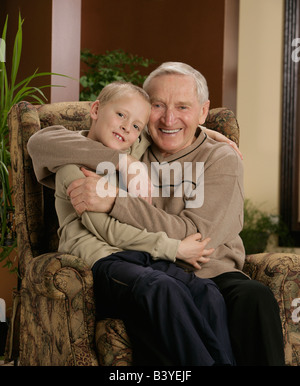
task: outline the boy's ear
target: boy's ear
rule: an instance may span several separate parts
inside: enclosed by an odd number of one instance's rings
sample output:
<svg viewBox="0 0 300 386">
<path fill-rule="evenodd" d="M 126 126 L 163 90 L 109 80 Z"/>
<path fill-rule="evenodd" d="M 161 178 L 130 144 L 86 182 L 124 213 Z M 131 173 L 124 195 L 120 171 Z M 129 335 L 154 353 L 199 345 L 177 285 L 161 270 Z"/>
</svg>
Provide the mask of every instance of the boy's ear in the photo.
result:
<svg viewBox="0 0 300 386">
<path fill-rule="evenodd" d="M 98 116 L 98 114 L 100 102 L 101 101 L 97 100 L 92 104 L 90 111 L 90 115 L 92 119 L 97 120 Z"/>
</svg>

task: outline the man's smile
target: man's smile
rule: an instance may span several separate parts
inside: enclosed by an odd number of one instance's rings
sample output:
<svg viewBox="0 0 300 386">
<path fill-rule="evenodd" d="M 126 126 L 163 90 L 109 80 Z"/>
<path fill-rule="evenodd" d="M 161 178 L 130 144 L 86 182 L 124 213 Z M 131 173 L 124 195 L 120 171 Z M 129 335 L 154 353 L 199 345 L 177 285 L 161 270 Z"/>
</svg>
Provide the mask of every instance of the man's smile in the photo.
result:
<svg viewBox="0 0 300 386">
<path fill-rule="evenodd" d="M 159 128 L 160 131 L 165 134 L 175 134 L 182 130 L 182 128 L 176 129 L 165 129 Z"/>
</svg>

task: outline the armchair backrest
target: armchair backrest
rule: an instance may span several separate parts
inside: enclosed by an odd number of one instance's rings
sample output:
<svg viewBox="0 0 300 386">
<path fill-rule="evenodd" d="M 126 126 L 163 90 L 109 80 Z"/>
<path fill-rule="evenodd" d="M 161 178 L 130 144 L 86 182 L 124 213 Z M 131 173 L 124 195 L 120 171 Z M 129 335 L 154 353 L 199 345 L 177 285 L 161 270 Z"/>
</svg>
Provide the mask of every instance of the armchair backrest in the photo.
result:
<svg viewBox="0 0 300 386">
<path fill-rule="evenodd" d="M 71 102 L 57 103 L 42 105 L 33 105 L 27 102 L 21 102 L 12 107 L 8 117 L 8 121 L 10 136 L 10 146 L 12 173 L 13 193 L 15 208 L 15 227 L 17 235 L 17 240 L 19 263 L 19 269 L 21 277 L 23 277 L 28 262 L 33 258 L 47 252 L 57 251 L 58 241 L 57 233 L 58 225 L 54 204 L 54 192 L 38 183 L 35 176 L 31 159 L 27 150 L 27 143 L 31 135 L 39 130 L 52 125 L 62 125 L 71 130 L 80 130 L 89 129 L 90 125 L 90 102 Z"/>
<path fill-rule="evenodd" d="M 41 105 L 33 105 L 27 102 L 21 102 L 13 106 L 9 114 L 8 121 L 10 136 L 10 144 L 13 188 L 15 209 L 15 223 L 17 238 L 20 276 L 24 276 L 27 264 L 31 259 L 44 253 L 56 251 L 58 244 L 57 230 L 58 224 L 54 204 L 54 192 L 38 183 L 35 176 L 31 159 L 27 150 L 27 143 L 31 135 L 43 128 L 54 125 L 61 125 L 70 130 L 88 130 L 90 126 L 90 110 L 91 102 L 65 102 Z M 221 108 L 211 110 L 207 118 L 205 126 L 222 133 L 238 144 L 239 140 L 239 128 L 234 114 L 229 109 Z"/>
</svg>

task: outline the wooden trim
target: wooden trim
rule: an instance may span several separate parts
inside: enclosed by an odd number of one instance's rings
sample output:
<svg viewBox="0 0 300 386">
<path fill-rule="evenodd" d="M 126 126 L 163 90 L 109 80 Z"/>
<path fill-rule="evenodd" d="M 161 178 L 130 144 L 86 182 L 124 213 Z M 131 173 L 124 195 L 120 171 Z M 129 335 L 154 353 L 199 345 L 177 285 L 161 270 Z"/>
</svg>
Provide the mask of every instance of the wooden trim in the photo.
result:
<svg viewBox="0 0 300 386">
<path fill-rule="evenodd" d="M 300 62 L 297 62 L 292 59 L 292 54 L 295 49 L 292 45 L 292 41 L 299 36 L 300 14 L 300 0 L 285 0 L 284 50 L 283 77 L 282 121 L 281 169 L 280 188 L 280 213 L 283 220 L 287 225 L 294 240 L 295 246 L 300 246 L 300 209 L 299 205 L 300 185 L 299 171 L 300 156 L 299 152 L 300 138 L 300 115 L 298 106 L 300 105 L 299 68 Z"/>
<path fill-rule="evenodd" d="M 51 84 L 65 86 L 63 87 L 51 87 L 51 103 L 69 101 L 78 101 L 80 86 L 79 82 L 80 74 L 80 52 L 81 30 L 81 0 L 52 0 L 52 34 L 51 57 L 51 72 L 62 74 L 69 76 L 69 78 L 62 77 L 54 75 L 51 76 Z"/>
<path fill-rule="evenodd" d="M 223 79 L 222 102 L 222 106 L 229 108 L 236 114 L 237 100 L 237 89 L 238 67 L 238 47 L 239 25 L 239 16 L 240 0 L 225 0 L 224 23 L 224 43 L 223 66 Z"/>
</svg>

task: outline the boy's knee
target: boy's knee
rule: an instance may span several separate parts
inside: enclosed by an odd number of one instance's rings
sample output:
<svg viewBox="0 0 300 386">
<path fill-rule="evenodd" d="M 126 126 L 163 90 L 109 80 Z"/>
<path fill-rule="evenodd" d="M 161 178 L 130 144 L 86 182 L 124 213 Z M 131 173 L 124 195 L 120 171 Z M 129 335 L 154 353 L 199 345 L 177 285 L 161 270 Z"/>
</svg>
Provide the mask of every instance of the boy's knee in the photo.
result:
<svg viewBox="0 0 300 386">
<path fill-rule="evenodd" d="M 176 289 L 178 286 L 173 278 L 160 271 L 154 270 L 150 271 L 150 269 L 146 274 L 140 277 L 136 282 L 133 289 L 134 294 L 135 298 L 140 301 L 144 301 L 145 299 L 156 298 L 158 295 L 160 300 L 167 296 L 171 293 L 174 295 L 177 293 Z"/>
</svg>

